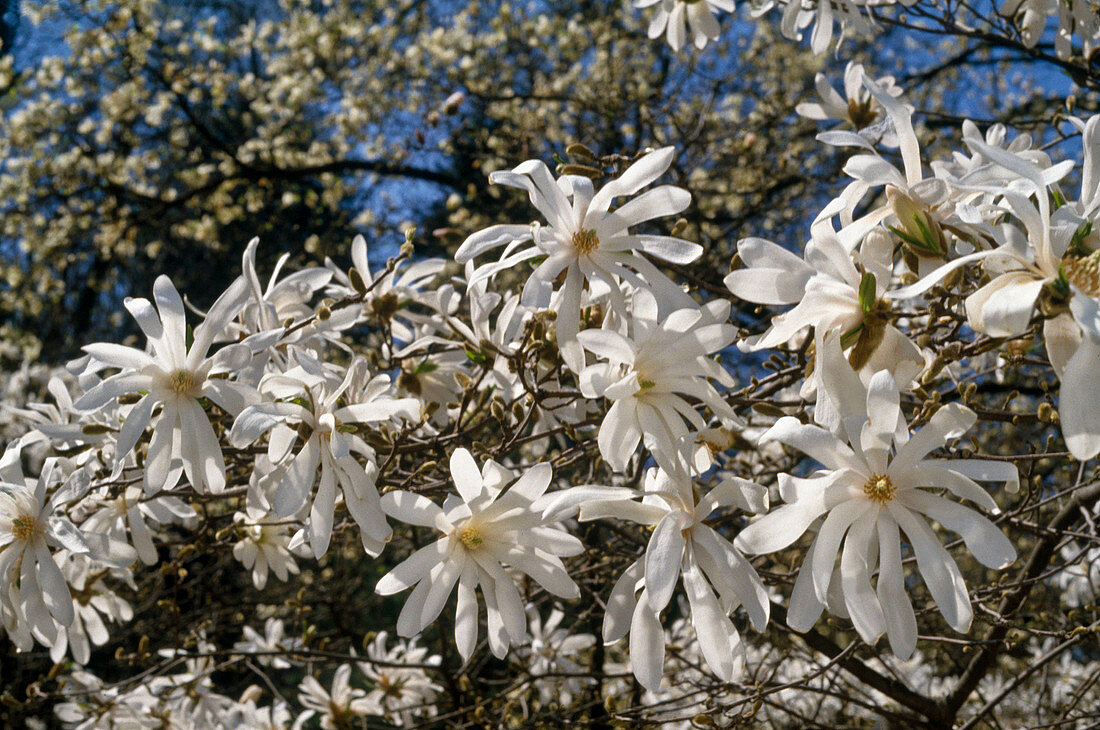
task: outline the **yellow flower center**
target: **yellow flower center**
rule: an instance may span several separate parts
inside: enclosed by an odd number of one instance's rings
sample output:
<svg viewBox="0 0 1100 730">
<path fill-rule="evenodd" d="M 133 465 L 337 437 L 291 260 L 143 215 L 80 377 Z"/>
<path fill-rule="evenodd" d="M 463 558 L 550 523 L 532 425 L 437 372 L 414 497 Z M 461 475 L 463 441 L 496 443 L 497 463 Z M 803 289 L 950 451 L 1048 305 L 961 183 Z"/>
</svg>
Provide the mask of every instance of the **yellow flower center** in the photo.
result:
<svg viewBox="0 0 1100 730">
<path fill-rule="evenodd" d="M 20 515 L 12 520 L 12 533 L 15 539 L 22 542 L 29 542 L 36 537 L 39 531 L 37 521 L 32 517 L 28 515 Z"/>
<path fill-rule="evenodd" d="M 466 548 L 472 550 L 479 547 L 483 544 L 484 539 L 480 531 L 474 526 L 468 525 L 460 528 L 458 535 L 461 541 Z"/>
<path fill-rule="evenodd" d="M 863 489 L 867 498 L 880 504 L 884 504 L 892 500 L 896 492 L 896 487 L 888 476 L 884 475 L 873 475 L 865 484 Z"/>
<path fill-rule="evenodd" d="M 1096 251 L 1087 256 L 1081 257 L 1070 256 L 1063 259 L 1063 267 L 1066 274 L 1066 278 L 1083 292 L 1092 297 L 1100 297 L 1100 251 Z"/>
<path fill-rule="evenodd" d="M 573 234 L 571 243 L 576 250 L 581 254 L 587 254 L 599 247 L 600 241 L 594 229 L 578 230 Z"/>
<path fill-rule="evenodd" d="M 170 386 L 177 394 L 186 395 L 193 395 L 199 385 L 193 372 L 181 369 L 172 372 L 169 378 Z"/>
</svg>

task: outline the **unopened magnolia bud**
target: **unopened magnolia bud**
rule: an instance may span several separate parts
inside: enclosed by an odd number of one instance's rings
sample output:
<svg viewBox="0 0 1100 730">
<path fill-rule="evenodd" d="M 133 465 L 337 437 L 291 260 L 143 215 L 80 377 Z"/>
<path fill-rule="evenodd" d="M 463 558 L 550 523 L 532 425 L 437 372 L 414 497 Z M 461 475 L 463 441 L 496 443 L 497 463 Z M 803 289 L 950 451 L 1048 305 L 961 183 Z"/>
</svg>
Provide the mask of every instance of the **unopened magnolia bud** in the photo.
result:
<svg viewBox="0 0 1100 730">
<path fill-rule="evenodd" d="M 406 242 L 401 245 L 399 252 L 400 256 L 404 258 L 408 258 L 412 257 L 414 248 L 411 240 L 406 240 Z"/>
<path fill-rule="evenodd" d="M 573 157 L 582 159 L 588 161 L 595 161 L 596 157 L 595 153 L 585 145 L 581 143 L 573 143 L 566 148 L 566 152 Z"/>
<path fill-rule="evenodd" d="M 1054 423 L 1058 421 L 1058 416 L 1051 403 L 1047 402 L 1042 402 L 1038 407 L 1037 416 L 1039 420 L 1045 423 Z"/>
<path fill-rule="evenodd" d="M 769 403 L 764 403 L 762 402 L 753 404 L 752 410 L 763 415 L 771 417 L 780 418 L 787 415 L 785 411 Z"/>
<path fill-rule="evenodd" d="M 239 702 L 244 703 L 248 702 L 257 703 L 262 697 L 263 691 L 258 685 L 250 685 L 242 694 Z"/>
<path fill-rule="evenodd" d="M 358 270 L 354 267 L 351 267 L 348 272 L 350 283 L 355 292 L 361 296 L 365 296 L 368 290 L 366 283 Z"/>
<path fill-rule="evenodd" d="M 465 373 L 460 371 L 456 371 L 453 376 L 456 383 L 460 389 L 467 390 L 472 387 L 473 381 L 471 377 Z"/>
<path fill-rule="evenodd" d="M 688 223 L 686 219 L 680 217 L 675 223 L 670 234 L 674 237 L 678 237 L 686 230 Z"/>
<path fill-rule="evenodd" d="M 603 172 L 597 168 L 586 165 L 571 164 L 560 165 L 560 175 L 576 175 L 586 177 L 592 179 L 598 179 L 603 177 Z"/>
<path fill-rule="evenodd" d="M 327 321 L 331 316 L 332 313 L 328 306 L 320 305 L 316 311 L 317 318 L 322 321 Z"/>
<path fill-rule="evenodd" d="M 454 91 L 443 103 L 441 107 L 444 114 L 449 115 L 453 115 L 457 113 L 465 98 L 465 94 L 461 91 Z"/>
</svg>

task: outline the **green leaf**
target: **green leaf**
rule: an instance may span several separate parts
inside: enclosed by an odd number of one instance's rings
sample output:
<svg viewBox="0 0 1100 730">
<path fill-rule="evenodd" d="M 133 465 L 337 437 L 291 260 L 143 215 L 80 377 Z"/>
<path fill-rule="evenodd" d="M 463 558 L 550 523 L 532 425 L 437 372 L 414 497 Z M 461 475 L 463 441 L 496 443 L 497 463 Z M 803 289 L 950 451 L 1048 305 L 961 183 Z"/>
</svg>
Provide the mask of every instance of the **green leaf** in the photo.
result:
<svg viewBox="0 0 1100 730">
<path fill-rule="evenodd" d="M 860 323 L 841 336 L 841 347 L 845 349 L 854 344 L 858 339 L 863 328 L 863 324 Z"/>
<path fill-rule="evenodd" d="M 1064 197 L 1058 189 L 1052 189 L 1051 192 L 1054 204 L 1054 209 L 1056 210 L 1060 208 L 1066 204 L 1066 201 Z"/>
<path fill-rule="evenodd" d="M 858 296 L 861 309 L 865 315 L 872 310 L 874 305 L 876 296 L 876 280 L 874 275 L 870 272 L 864 272 L 859 287 Z"/>
<path fill-rule="evenodd" d="M 486 362 L 488 358 L 485 354 L 479 351 L 469 349 L 465 349 L 465 353 L 467 358 L 471 361 L 477 364 L 481 364 Z"/>
</svg>

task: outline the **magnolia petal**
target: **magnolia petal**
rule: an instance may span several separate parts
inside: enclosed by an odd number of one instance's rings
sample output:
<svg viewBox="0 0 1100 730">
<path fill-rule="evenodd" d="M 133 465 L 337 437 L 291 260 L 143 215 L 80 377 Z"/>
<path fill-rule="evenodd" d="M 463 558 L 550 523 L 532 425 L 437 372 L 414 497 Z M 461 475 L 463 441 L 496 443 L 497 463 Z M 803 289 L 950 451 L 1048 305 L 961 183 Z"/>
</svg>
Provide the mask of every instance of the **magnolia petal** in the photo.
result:
<svg viewBox="0 0 1100 730">
<path fill-rule="evenodd" d="M 683 513 L 670 512 L 658 522 L 650 538 L 645 555 L 645 583 L 650 605 L 654 611 L 662 611 L 670 600 L 678 579 L 684 552 L 685 542 L 682 530 L 684 526 Z"/>
<path fill-rule="evenodd" d="M 915 650 L 917 635 L 917 626 L 914 612 L 905 587 L 898 526 L 889 514 L 881 513 L 877 522 L 880 565 L 877 589 L 878 600 L 884 615 L 888 640 L 892 651 L 902 660 L 908 660 Z"/>
<path fill-rule="evenodd" d="M 665 649 L 665 637 L 656 612 L 648 603 L 646 592 L 643 591 L 633 613 L 630 629 L 629 652 L 633 673 L 641 685 L 651 692 L 657 692 L 662 680 Z"/>
</svg>

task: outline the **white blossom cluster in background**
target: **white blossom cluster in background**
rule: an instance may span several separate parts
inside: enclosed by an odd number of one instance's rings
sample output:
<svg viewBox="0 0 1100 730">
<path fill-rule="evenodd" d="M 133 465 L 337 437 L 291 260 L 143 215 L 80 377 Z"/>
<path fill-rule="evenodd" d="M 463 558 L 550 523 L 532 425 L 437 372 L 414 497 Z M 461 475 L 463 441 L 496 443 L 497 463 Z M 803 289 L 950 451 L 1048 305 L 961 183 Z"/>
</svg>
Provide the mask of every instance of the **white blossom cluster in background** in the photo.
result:
<svg viewBox="0 0 1100 730">
<path fill-rule="evenodd" d="M 919 4 L 919 0 L 842 0 L 835 2 L 800 0 L 755 0 L 747 4 L 754 18 L 777 13 L 782 34 L 788 38 L 800 41 L 807 35 L 813 53 L 822 54 L 839 46 L 847 37 L 873 34 L 898 20 L 895 16 Z M 1053 30 L 1055 52 L 1058 59 L 1068 59 L 1076 54 L 1088 60 L 1100 43 L 1100 17 L 1094 4 L 1081 0 L 1004 0 L 999 7 L 998 17 L 1025 48 L 1034 49 L 1049 30 Z M 664 36 L 671 47 L 678 51 L 688 44 L 700 49 L 719 38 L 721 30 L 719 15 L 736 11 L 736 0 L 634 0 L 633 6 L 650 14 L 648 36 L 655 39 Z M 944 23 L 964 31 L 972 31 L 975 26 L 991 22 L 975 7 L 948 9 L 944 15 Z M 922 7 L 915 11 L 929 21 L 937 16 Z"/>
<path fill-rule="evenodd" d="M 12 410 L 27 428 L 0 456 L 0 614 L 7 637 L 21 652 L 44 646 L 55 662 L 72 659 L 57 716 L 67 727 L 342 728 L 363 717 L 411 727 L 437 716 L 437 698 L 456 689 L 420 635 L 438 631 L 465 667 L 489 654 L 524 667 L 542 704 L 568 703 L 600 682 L 585 669 L 597 647 L 606 652 L 604 696 L 626 696 L 637 680 L 651 719 L 683 722 L 717 703 L 755 702 L 744 688 L 769 682 L 769 701 L 795 711 L 804 698 L 783 683 L 826 688 L 828 677 L 794 660 L 776 660 L 759 642 L 777 616 L 797 633 L 840 620 L 896 672 L 954 686 L 920 663 L 926 643 L 967 634 L 984 607 L 967 575 L 973 569 L 1006 570 L 1028 546 L 1006 535 L 1004 511 L 1022 486 L 1016 464 L 967 441 L 980 415 L 963 401 L 941 402 L 927 394 L 937 382 L 955 383 L 963 346 L 976 358 L 1035 330 L 1041 347 L 1025 353 L 1057 376 L 1057 422 L 1070 457 L 1084 463 L 1100 454 L 1100 118 L 1069 120 L 1081 140 L 1081 159 L 1055 162 L 1042 147 L 1001 127 L 964 126 L 964 148 L 926 160 L 899 86 L 849 66 L 842 96 L 822 76 L 819 102 L 799 107 L 806 118 L 843 125 L 820 134 L 824 144 L 849 152 L 846 188 L 818 214 L 800 251 L 760 238 L 743 239 L 723 291 L 693 289 L 679 273 L 701 257 L 703 247 L 659 228 L 691 205 L 691 192 L 669 182 L 675 147 L 645 150 L 601 184 L 532 159 L 488 176 L 491 182 L 524 191 L 533 209 L 532 220 L 503 221 L 467 236 L 452 261 L 410 259 L 411 246 L 372 271 L 365 240 L 355 240 L 351 261 L 259 277 L 256 240 L 247 247 L 240 276 L 203 312 L 190 307 L 166 275 L 124 306 L 142 335 L 137 343 L 94 342 L 48 386 L 53 401 Z M 256 589 L 294 580 L 332 554 L 341 533 L 355 534 L 364 571 L 378 568 L 377 595 L 402 594 L 393 626 L 378 620 L 361 652 L 329 672 L 292 628 L 273 617 L 229 648 L 206 641 L 160 652 L 158 670 L 141 683 L 107 682 L 86 665 L 116 626 L 135 620 L 135 575 L 155 569 L 214 513 L 231 520 L 227 552 Z M 733 2 L 640 1 L 655 14 L 649 34 L 701 47 L 718 33 L 713 10 L 734 11 Z M 813 27 L 813 50 L 830 48 L 832 32 L 866 24 L 866 3 L 767 4 L 781 6 L 784 33 Z M 743 388 L 745 363 L 779 349 L 801 353 L 806 367 L 767 409 L 751 409 L 760 379 Z M 1058 547 L 1073 569 L 1045 580 L 1080 608 L 1097 602 L 1097 546 L 1083 538 Z M 275 698 L 257 684 L 236 698 L 221 693 L 215 673 L 248 666 L 260 674 L 298 672 L 297 695 Z M 1086 5 L 1016 3 L 1031 25 L 1056 13 L 1064 31 L 1096 35 L 1095 15 Z M 647 530 L 629 561 L 582 540 L 587 525 L 594 522 Z M 471 438 L 474 403 L 514 426 L 489 444 Z M 615 566 L 615 579 L 582 597 L 580 557 Z M 762 333 L 738 329 L 734 311 L 745 304 L 779 308 Z M 1095 658 L 1072 662 L 1066 654 L 1049 671 L 1082 676 L 1098 671 Z M 598 605 L 599 631 L 571 620 L 580 602 Z M 938 331 L 959 346 L 952 361 L 924 338 Z M 1017 642 L 1039 654 L 1057 649 L 1033 635 Z M 937 318 L 952 305 L 965 322 Z M 411 453 L 423 463 L 399 473 Z M 791 582 L 770 579 L 788 567 Z M 789 468 L 767 470 L 781 456 Z"/>
</svg>

